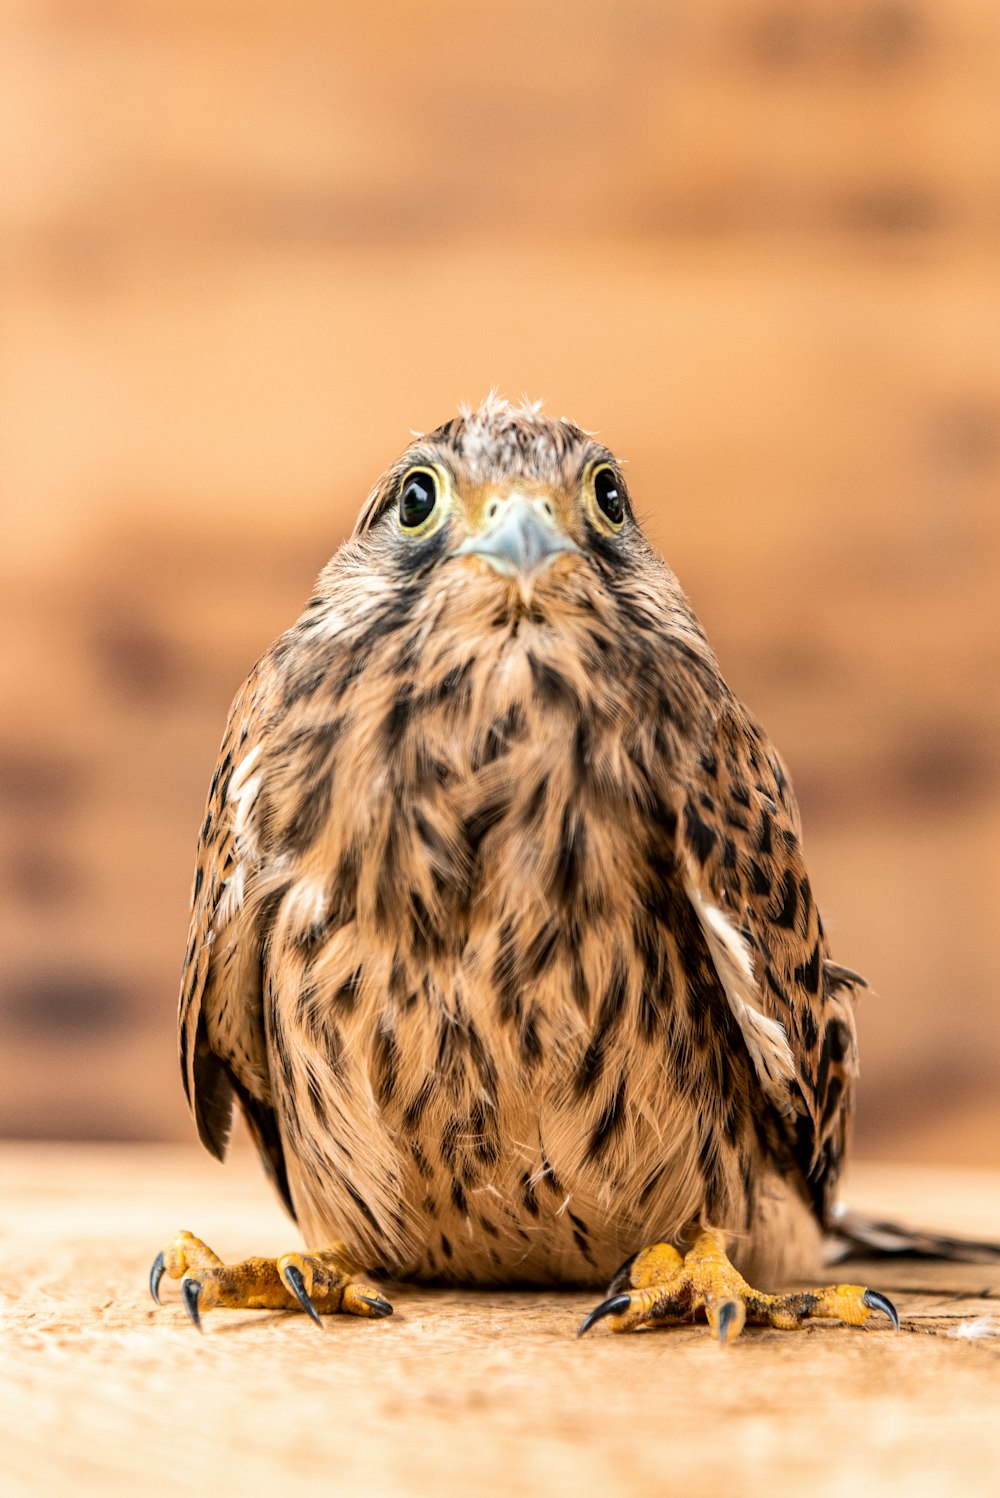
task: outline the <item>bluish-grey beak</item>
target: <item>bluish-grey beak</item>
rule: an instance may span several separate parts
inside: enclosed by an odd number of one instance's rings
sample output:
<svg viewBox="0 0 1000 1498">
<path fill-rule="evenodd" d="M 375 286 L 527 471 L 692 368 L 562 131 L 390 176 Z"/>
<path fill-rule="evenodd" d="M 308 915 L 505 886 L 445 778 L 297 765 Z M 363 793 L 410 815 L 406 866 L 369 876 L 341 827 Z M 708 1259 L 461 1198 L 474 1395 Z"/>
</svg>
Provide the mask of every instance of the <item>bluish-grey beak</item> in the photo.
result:
<svg viewBox="0 0 1000 1498">
<path fill-rule="evenodd" d="M 501 574 L 509 577 L 530 578 L 545 570 L 560 554 L 578 552 L 580 547 L 557 530 L 543 502 L 515 494 L 505 502 L 501 502 L 491 528 L 483 534 L 471 537 L 454 550 L 453 556 L 471 555 L 480 557 Z"/>
</svg>

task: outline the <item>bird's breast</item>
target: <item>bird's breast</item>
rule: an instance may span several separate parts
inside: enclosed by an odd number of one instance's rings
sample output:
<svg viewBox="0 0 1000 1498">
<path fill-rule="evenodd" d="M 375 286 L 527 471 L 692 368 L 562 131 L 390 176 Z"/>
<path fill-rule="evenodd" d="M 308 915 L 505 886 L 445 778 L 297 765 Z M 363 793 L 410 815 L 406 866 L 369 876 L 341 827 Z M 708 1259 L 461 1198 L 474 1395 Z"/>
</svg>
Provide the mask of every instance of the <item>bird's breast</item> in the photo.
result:
<svg viewBox="0 0 1000 1498">
<path fill-rule="evenodd" d="M 286 897 L 282 961 L 273 953 L 272 1043 L 280 1060 L 274 1070 L 298 1132 L 292 1188 L 307 1233 L 345 1237 L 408 1274 L 475 1280 L 602 1281 L 650 1230 L 675 1227 L 697 1211 L 705 1185 L 698 1172 L 700 1109 L 697 1084 L 686 1074 L 690 976 L 699 972 L 694 922 L 666 902 L 671 815 L 651 780 L 627 683 L 590 682 L 578 661 L 528 640 L 489 654 L 437 662 L 429 686 L 369 682 L 330 758 L 330 811 L 301 860 L 301 878 Z"/>
</svg>

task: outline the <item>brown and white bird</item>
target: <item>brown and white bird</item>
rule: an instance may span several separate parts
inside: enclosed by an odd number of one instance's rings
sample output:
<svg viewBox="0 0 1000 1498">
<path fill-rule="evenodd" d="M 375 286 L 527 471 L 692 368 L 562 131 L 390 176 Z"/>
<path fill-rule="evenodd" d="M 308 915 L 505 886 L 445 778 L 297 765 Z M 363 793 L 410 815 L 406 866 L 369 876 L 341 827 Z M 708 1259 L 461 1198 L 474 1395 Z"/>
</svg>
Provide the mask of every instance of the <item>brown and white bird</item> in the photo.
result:
<svg viewBox="0 0 1000 1498">
<path fill-rule="evenodd" d="M 267 650 L 235 699 L 201 830 L 179 1020 L 184 1083 L 203 1143 L 221 1158 L 235 1100 L 311 1251 L 226 1266 L 194 1236 L 180 1233 L 153 1265 L 154 1297 L 164 1273 L 180 1278 L 193 1319 L 208 1305 L 256 1305 L 386 1316 L 392 1308 L 362 1272 L 463 1284 L 612 1285 L 583 1327 L 604 1316 L 616 1331 L 702 1312 L 725 1341 L 749 1319 L 789 1328 L 814 1315 L 861 1323 L 890 1302 L 859 1285 L 774 1296 L 755 1289 L 815 1273 L 849 1133 L 856 1070 L 855 973 L 832 961 L 803 858 L 796 800 L 777 752 L 723 679 L 708 640 L 673 574 L 644 539 L 615 456 L 576 425 L 492 398 L 413 443 L 377 484 L 298 621 Z"/>
</svg>

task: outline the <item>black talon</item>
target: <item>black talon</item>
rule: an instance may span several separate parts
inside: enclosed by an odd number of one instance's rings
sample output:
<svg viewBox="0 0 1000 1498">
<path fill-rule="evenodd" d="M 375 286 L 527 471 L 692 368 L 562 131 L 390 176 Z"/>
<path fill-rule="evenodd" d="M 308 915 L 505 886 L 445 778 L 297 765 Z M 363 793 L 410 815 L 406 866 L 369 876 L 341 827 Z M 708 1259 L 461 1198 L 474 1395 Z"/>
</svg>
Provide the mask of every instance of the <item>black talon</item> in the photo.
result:
<svg viewBox="0 0 1000 1498">
<path fill-rule="evenodd" d="M 200 1331 L 204 1331 L 200 1316 L 199 1303 L 202 1290 L 202 1283 L 198 1279 L 185 1277 L 182 1282 L 181 1290 L 185 1307 L 193 1323 Z"/>
<path fill-rule="evenodd" d="M 164 1253 L 160 1252 L 156 1257 L 151 1268 L 149 1280 L 149 1287 L 152 1298 L 155 1304 L 160 1305 L 159 1288 L 165 1269 L 165 1262 Z"/>
<path fill-rule="evenodd" d="M 887 1315 L 891 1322 L 895 1331 L 900 1331 L 900 1318 L 893 1303 L 886 1297 L 878 1292 L 866 1290 L 863 1296 L 864 1304 L 873 1310 L 881 1311 Z"/>
<path fill-rule="evenodd" d="M 718 1313 L 717 1334 L 719 1342 L 723 1344 L 727 1342 L 729 1329 L 738 1316 L 738 1306 L 735 1300 L 730 1299 L 725 1301 L 720 1305 Z"/>
<path fill-rule="evenodd" d="M 631 1298 L 629 1294 L 620 1294 L 608 1298 L 591 1311 L 580 1326 L 577 1335 L 582 1336 L 598 1321 L 607 1316 L 620 1314 L 629 1308 Z"/>
<path fill-rule="evenodd" d="M 620 1266 L 613 1276 L 608 1288 L 610 1293 L 617 1293 L 628 1283 L 631 1269 L 639 1255 L 638 1251 L 632 1255 Z"/>
<path fill-rule="evenodd" d="M 291 1264 L 286 1266 L 282 1273 L 282 1277 L 287 1287 L 293 1294 L 304 1312 L 310 1316 L 317 1326 L 322 1327 L 322 1321 L 306 1289 L 301 1271 L 296 1265 Z"/>
<path fill-rule="evenodd" d="M 394 1307 L 381 1296 L 369 1297 L 360 1295 L 356 1297 L 369 1307 L 376 1318 L 385 1318 L 394 1315 Z"/>
</svg>

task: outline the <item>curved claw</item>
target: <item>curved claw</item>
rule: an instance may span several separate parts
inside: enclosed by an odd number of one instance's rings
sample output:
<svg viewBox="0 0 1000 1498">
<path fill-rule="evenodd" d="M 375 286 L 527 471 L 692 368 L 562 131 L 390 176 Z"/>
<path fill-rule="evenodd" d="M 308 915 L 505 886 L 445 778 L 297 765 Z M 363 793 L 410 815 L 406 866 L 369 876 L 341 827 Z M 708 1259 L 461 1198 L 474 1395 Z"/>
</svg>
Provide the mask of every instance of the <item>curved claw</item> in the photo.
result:
<svg viewBox="0 0 1000 1498">
<path fill-rule="evenodd" d="M 608 1298 L 592 1310 L 581 1324 L 577 1333 L 578 1337 L 583 1335 L 597 1322 L 607 1316 L 617 1315 L 627 1310 L 631 1302 L 630 1294 L 619 1294 Z"/>
<path fill-rule="evenodd" d="M 900 1328 L 900 1319 L 895 1307 L 888 1298 L 876 1291 L 866 1290 L 863 1296 L 864 1304 L 873 1310 L 882 1312 L 887 1315 L 892 1324 L 894 1330 L 898 1332 Z"/>
<path fill-rule="evenodd" d="M 165 1269 L 165 1257 L 162 1251 L 155 1258 L 151 1268 L 149 1279 L 149 1287 L 152 1299 L 156 1305 L 160 1305 L 159 1288 Z"/>
<path fill-rule="evenodd" d="M 718 1340 L 722 1345 L 736 1337 L 742 1329 L 746 1314 L 741 1315 L 742 1305 L 734 1299 L 728 1299 L 719 1306 L 716 1331 Z M 733 1327 L 738 1321 L 739 1325 L 734 1332 Z"/>
<path fill-rule="evenodd" d="M 380 1296 L 373 1297 L 358 1295 L 357 1299 L 369 1307 L 374 1317 L 381 1318 L 391 1317 L 394 1313 L 394 1309 L 390 1302 Z"/>
<path fill-rule="evenodd" d="M 608 1287 L 612 1294 L 619 1293 L 624 1286 L 628 1284 L 632 1267 L 639 1256 L 639 1251 L 633 1254 L 620 1266 L 613 1276 Z"/>
<path fill-rule="evenodd" d="M 202 1284 L 200 1280 L 193 1278 L 185 1277 L 182 1282 L 181 1290 L 184 1304 L 190 1318 L 199 1331 L 205 1331 L 201 1320 L 199 1307 L 202 1290 Z"/>
<path fill-rule="evenodd" d="M 287 1287 L 295 1297 L 303 1311 L 310 1316 L 317 1326 L 322 1327 L 322 1321 L 306 1289 L 301 1271 L 295 1264 L 289 1264 L 282 1270 L 282 1278 Z"/>
</svg>

